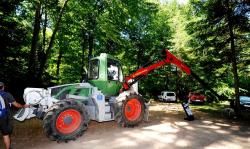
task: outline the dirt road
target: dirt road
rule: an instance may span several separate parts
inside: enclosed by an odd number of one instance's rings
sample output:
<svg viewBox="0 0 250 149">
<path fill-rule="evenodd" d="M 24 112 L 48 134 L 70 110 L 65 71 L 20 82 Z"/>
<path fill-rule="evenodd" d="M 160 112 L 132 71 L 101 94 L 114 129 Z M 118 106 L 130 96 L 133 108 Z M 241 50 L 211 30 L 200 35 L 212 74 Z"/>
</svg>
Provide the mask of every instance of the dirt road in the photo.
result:
<svg viewBox="0 0 250 149">
<path fill-rule="evenodd" d="M 75 141 L 71 141 L 67 143 L 58 143 L 53 141 L 49 141 L 43 134 L 42 129 L 41 122 L 35 119 L 26 121 L 25 123 L 15 122 L 15 129 L 12 138 L 13 142 L 12 143 L 14 149 L 77 149 L 140 149 L 138 148 L 147 149 L 184 149 L 182 148 L 199 149 L 203 148 L 206 149 L 246 149 L 250 148 L 250 124 L 245 123 L 245 124 L 235 122 L 231 122 L 227 120 L 214 118 L 204 113 L 198 111 L 194 111 L 196 119 L 195 121 L 187 121 L 183 120 L 184 114 L 180 105 L 174 104 L 163 104 L 159 105 L 150 106 L 150 115 L 149 122 L 145 122 L 134 128 L 118 128 L 115 122 L 109 122 L 103 123 L 91 122 L 88 129 L 83 136 Z M 0 148 L 2 149 L 3 145 L 1 141 Z"/>
</svg>

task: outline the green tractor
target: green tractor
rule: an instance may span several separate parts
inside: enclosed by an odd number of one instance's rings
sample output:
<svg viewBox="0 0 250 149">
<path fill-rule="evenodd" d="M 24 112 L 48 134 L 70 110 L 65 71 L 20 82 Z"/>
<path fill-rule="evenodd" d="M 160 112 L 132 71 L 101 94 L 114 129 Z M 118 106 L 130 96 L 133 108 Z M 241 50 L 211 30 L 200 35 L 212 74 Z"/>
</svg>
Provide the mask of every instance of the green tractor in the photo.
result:
<svg viewBox="0 0 250 149">
<path fill-rule="evenodd" d="M 63 141 L 74 140 L 83 134 L 83 133 L 87 128 L 90 120 L 101 122 L 116 120 L 119 125 L 125 127 L 135 126 L 148 118 L 148 105 L 143 98 L 137 91 L 136 83 L 150 72 L 168 63 L 172 63 L 176 65 L 187 73 L 190 73 L 190 69 L 168 51 L 166 49 L 165 53 L 166 59 L 160 61 L 147 67 L 142 67 L 130 75 L 123 78 L 122 68 L 119 60 L 108 54 L 103 53 L 99 56 L 91 59 L 89 63 L 88 80 L 81 83 L 68 84 L 50 87 L 46 89 L 40 88 L 26 88 L 24 91 L 24 101 L 28 104 L 32 105 L 31 108 L 20 109 L 14 117 L 16 120 L 21 121 L 35 117 L 39 118 L 43 120 L 43 128 L 46 135 L 49 139 L 57 141 Z"/>
</svg>

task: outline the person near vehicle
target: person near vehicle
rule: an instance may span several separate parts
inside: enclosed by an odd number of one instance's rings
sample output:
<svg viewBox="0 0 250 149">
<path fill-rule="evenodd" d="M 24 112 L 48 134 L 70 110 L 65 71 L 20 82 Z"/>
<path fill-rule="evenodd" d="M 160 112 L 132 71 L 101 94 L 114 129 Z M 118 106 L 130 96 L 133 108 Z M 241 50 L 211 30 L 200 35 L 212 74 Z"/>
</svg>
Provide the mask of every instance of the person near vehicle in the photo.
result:
<svg viewBox="0 0 250 149">
<path fill-rule="evenodd" d="M 11 117 L 10 106 L 13 105 L 18 108 L 26 108 L 30 107 L 30 106 L 26 104 L 24 105 L 19 104 L 21 103 L 16 102 L 12 95 L 9 93 L 4 91 L 4 89 L 5 87 L 3 82 L 0 82 L 0 95 L 4 100 L 6 108 L 6 113 L 7 113 L 5 117 L 0 118 L 0 130 L 2 134 L 3 138 L 3 143 L 4 141 L 5 147 L 7 149 L 11 149 L 10 146 L 11 143 L 10 136 L 12 132 Z"/>
</svg>

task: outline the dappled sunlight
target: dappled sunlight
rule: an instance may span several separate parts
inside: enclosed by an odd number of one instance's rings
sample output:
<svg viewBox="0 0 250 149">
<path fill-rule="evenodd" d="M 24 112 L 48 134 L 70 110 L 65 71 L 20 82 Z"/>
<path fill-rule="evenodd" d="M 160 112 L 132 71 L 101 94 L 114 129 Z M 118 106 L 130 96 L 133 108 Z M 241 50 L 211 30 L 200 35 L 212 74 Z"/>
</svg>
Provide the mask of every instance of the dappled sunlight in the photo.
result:
<svg viewBox="0 0 250 149">
<path fill-rule="evenodd" d="M 79 138 L 75 141 L 71 141 L 67 143 L 62 142 L 58 143 L 54 141 L 50 141 L 46 136 L 42 134 L 42 130 L 41 121 L 28 122 L 15 126 L 19 129 L 14 134 L 13 143 L 14 147 L 20 149 L 45 149 L 43 148 L 54 149 L 68 148 L 77 149 L 128 149 L 137 149 L 141 148 L 146 149 L 179 149 L 183 148 L 206 149 L 246 149 L 250 148 L 250 130 L 247 126 L 229 122 L 222 119 L 213 119 L 207 116 L 203 117 L 204 119 L 197 119 L 193 121 L 187 121 L 183 120 L 184 115 L 182 109 L 176 112 L 174 107 L 167 109 L 166 104 L 159 107 L 160 110 L 155 107 L 154 111 L 150 111 L 150 117 L 149 122 L 142 123 L 136 127 L 128 128 L 117 127 L 116 122 L 112 122 L 100 123 L 92 121 L 91 122 L 88 129 L 83 136 Z M 200 113 L 193 113 L 198 117 Z M 27 130 L 26 133 L 22 133 L 22 130 Z M 28 141 L 30 145 L 27 147 L 26 145 Z M 172 106 L 176 106 L 173 103 Z M 22 134 L 26 136 L 25 138 Z M 1 149 L 1 142 L 0 147 Z"/>
<path fill-rule="evenodd" d="M 130 138 L 126 137 L 121 137 L 123 138 L 119 138 L 114 141 L 112 141 L 112 144 L 116 144 L 116 147 L 124 147 L 122 146 L 126 147 L 130 147 L 138 145 L 137 144 L 137 140 L 135 139 Z"/>
<path fill-rule="evenodd" d="M 213 125 L 198 125 L 198 127 L 202 128 L 215 129 L 220 129 L 221 127 Z"/>
<path fill-rule="evenodd" d="M 91 139 L 93 140 L 85 141 L 87 143 L 99 143 L 101 141 L 98 139 Z"/>
<path fill-rule="evenodd" d="M 182 108 L 180 104 L 176 105 L 175 103 L 159 103 L 161 104 L 158 103 L 157 105 L 153 105 L 149 107 L 150 111 L 160 111 L 158 110 L 165 111 L 180 111 Z"/>
<path fill-rule="evenodd" d="M 126 132 L 126 136 L 127 136 L 133 140 L 138 142 L 143 141 L 153 141 L 151 142 L 155 141 L 161 143 L 167 144 L 172 143 L 177 139 L 177 136 L 174 134 L 160 133 L 156 133 L 152 131 L 141 131 L 143 132 L 139 131 L 141 132 L 127 133 Z"/>
<path fill-rule="evenodd" d="M 215 130 L 216 133 L 223 134 L 229 134 L 231 133 L 225 130 Z"/>
<path fill-rule="evenodd" d="M 173 123 L 179 126 L 185 126 L 190 125 L 186 122 L 175 122 Z"/>
<path fill-rule="evenodd" d="M 230 125 L 229 124 L 221 123 L 214 123 L 219 126 L 230 127 Z"/>
<path fill-rule="evenodd" d="M 231 126 L 230 129 L 235 131 L 239 131 L 240 129 L 240 127 L 238 126 Z"/>
<path fill-rule="evenodd" d="M 212 144 L 204 148 L 205 149 L 216 149 L 214 148 L 219 149 L 243 149 L 240 144 L 237 144 L 231 141 L 226 141 L 222 140 L 222 141 L 215 142 Z"/>
<path fill-rule="evenodd" d="M 186 147 L 190 146 L 190 142 L 186 140 L 180 139 L 178 139 L 175 143 L 176 146 L 181 147 Z"/>
<path fill-rule="evenodd" d="M 145 127 L 142 129 L 146 130 L 150 130 L 159 132 L 164 133 L 177 133 L 179 130 L 175 128 L 170 124 L 172 123 L 167 123 L 163 124 L 156 125 Z"/>
<path fill-rule="evenodd" d="M 202 122 L 202 123 L 207 124 L 212 124 L 214 122 L 205 120 L 203 121 Z"/>
<path fill-rule="evenodd" d="M 193 130 L 191 131 L 195 130 L 195 128 L 190 126 L 184 126 L 184 128 L 188 130 Z"/>
</svg>

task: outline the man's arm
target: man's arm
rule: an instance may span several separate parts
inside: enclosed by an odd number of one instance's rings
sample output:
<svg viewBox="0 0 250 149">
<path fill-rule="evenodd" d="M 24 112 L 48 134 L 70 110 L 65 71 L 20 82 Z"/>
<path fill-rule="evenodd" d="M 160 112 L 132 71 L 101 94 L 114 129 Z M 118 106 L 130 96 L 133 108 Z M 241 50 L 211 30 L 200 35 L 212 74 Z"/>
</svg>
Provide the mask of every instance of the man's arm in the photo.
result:
<svg viewBox="0 0 250 149">
<path fill-rule="evenodd" d="M 16 101 L 13 96 L 9 93 L 6 94 L 6 95 L 8 102 L 15 106 L 15 107 L 20 108 L 28 108 L 31 106 L 26 104 L 24 105 L 19 104 L 21 103 L 16 102 Z"/>
<path fill-rule="evenodd" d="M 21 105 L 21 104 L 15 101 L 11 103 L 13 104 L 13 105 L 18 108 L 29 108 L 31 106 L 26 104 L 25 105 Z"/>
</svg>

